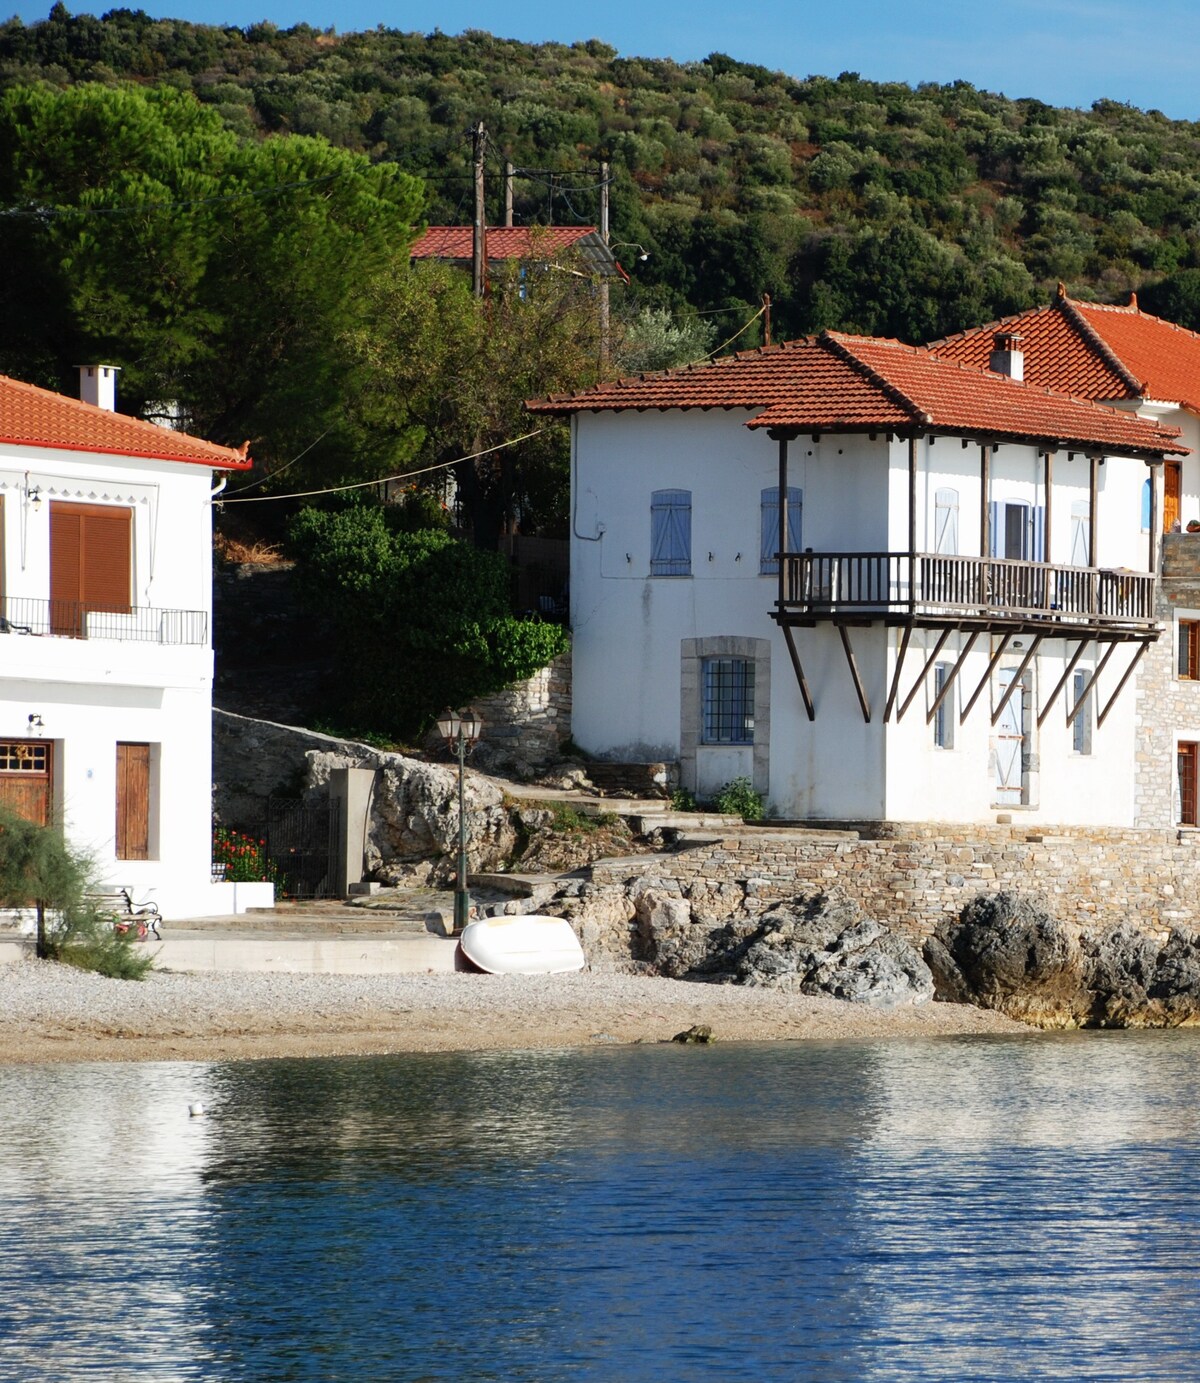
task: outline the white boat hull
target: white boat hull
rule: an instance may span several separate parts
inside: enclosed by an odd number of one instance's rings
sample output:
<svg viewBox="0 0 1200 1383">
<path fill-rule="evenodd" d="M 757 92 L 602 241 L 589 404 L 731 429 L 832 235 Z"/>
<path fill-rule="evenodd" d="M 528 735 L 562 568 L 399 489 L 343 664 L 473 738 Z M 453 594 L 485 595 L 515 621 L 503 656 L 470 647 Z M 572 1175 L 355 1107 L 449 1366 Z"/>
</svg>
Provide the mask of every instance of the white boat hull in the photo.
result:
<svg viewBox="0 0 1200 1383">
<path fill-rule="evenodd" d="M 579 942 L 568 922 L 561 918 L 531 914 L 480 919 L 470 923 L 463 930 L 459 943 L 464 954 L 475 966 L 489 974 L 551 974 L 578 971 L 585 966 L 585 957 Z"/>
</svg>

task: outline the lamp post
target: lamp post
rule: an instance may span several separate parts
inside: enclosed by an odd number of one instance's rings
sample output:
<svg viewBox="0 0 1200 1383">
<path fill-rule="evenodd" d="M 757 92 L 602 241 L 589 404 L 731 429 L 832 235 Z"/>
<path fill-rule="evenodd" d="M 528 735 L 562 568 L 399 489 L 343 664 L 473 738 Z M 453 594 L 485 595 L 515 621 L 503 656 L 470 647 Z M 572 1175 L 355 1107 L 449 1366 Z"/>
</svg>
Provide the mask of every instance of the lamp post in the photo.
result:
<svg viewBox="0 0 1200 1383">
<path fill-rule="evenodd" d="M 438 729 L 457 758 L 458 767 L 459 843 L 454 907 L 454 933 L 460 933 L 469 921 L 469 896 L 467 890 L 467 865 L 464 784 L 466 754 L 480 736 L 483 722 L 474 710 L 454 711 L 446 708 L 437 719 Z"/>
</svg>

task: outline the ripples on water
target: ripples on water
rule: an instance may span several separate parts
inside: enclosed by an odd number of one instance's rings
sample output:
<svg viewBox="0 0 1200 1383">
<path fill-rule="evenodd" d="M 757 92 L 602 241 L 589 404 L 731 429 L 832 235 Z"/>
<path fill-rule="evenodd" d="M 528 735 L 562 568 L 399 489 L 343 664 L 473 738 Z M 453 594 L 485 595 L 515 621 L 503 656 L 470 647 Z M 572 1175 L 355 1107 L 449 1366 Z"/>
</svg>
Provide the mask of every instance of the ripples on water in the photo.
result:
<svg viewBox="0 0 1200 1383">
<path fill-rule="evenodd" d="M 297 1062 L 0 1068 L 0 1379 L 451 1380 L 947 1379 L 1198 1379 L 1197 1107 L 1200 1034 L 1096 1034 L 1072 1037 L 434 1055 Z M 194 1100 L 211 1112 L 190 1120 Z"/>
</svg>

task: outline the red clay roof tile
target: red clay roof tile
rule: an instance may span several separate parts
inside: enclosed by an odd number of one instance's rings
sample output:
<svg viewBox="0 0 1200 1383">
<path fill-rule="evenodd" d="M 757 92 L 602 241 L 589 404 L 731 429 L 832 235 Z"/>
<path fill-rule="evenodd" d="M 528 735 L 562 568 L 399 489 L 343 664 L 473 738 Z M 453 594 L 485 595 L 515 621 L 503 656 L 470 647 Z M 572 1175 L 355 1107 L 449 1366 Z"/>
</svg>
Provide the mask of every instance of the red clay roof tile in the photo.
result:
<svg viewBox="0 0 1200 1383">
<path fill-rule="evenodd" d="M 243 451 L 211 444 L 202 440 L 0 375 L 0 443 L 165 460 L 203 465 L 216 469 L 245 470 L 252 464 Z"/>
<path fill-rule="evenodd" d="M 602 384 L 582 393 L 528 402 L 527 407 L 538 413 L 664 409 L 763 409 L 747 426 L 802 431 L 858 431 L 920 428 L 939 432 L 1157 454 L 1187 451 L 1178 444 L 1179 430 L 1139 419 L 1126 411 L 1067 396 L 940 357 L 896 341 L 829 333 L 723 359 L 709 364 Z"/>
<path fill-rule="evenodd" d="M 1140 310 L 1135 299 L 1123 306 L 1078 302 L 1061 293 L 1054 303 L 929 344 L 928 351 L 986 370 L 997 330 L 1019 332 L 1026 381 L 1087 398 L 1102 400 L 1128 400 L 1144 398 L 1177 403 L 1200 414 L 1200 335 Z"/>
<path fill-rule="evenodd" d="M 526 226 L 522 227 L 488 227 L 486 233 L 487 254 L 489 261 L 524 259 L 560 252 L 597 233 L 596 227 Z M 473 228 L 469 226 L 430 226 L 414 243 L 409 252 L 412 258 L 436 258 L 471 261 L 473 254 Z"/>
</svg>

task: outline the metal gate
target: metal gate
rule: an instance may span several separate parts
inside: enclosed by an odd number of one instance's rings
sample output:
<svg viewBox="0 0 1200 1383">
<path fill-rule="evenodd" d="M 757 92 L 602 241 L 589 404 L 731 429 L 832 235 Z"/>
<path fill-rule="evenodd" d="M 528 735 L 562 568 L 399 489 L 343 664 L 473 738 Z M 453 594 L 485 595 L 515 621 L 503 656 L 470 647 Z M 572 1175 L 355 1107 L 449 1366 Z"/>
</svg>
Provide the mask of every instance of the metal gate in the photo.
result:
<svg viewBox="0 0 1200 1383">
<path fill-rule="evenodd" d="M 332 897 L 332 864 L 335 859 L 341 807 L 340 801 L 313 806 L 298 799 L 271 796 L 263 800 L 263 813 L 258 821 L 243 829 L 265 842 L 265 851 L 275 879 L 277 896 L 296 900 Z"/>
</svg>

